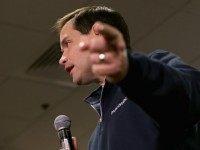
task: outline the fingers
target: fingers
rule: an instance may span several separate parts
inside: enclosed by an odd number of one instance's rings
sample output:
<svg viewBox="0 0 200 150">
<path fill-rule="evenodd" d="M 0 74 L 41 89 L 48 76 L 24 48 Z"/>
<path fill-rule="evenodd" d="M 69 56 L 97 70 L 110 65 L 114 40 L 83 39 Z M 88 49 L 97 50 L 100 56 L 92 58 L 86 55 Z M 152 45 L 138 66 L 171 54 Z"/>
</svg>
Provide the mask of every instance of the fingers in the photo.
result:
<svg viewBox="0 0 200 150">
<path fill-rule="evenodd" d="M 107 40 L 111 40 L 115 38 L 120 34 L 118 30 L 115 28 L 107 24 L 105 24 L 101 22 L 96 22 L 93 26 L 93 28 L 94 32 L 98 34 L 102 34 Z"/>
<path fill-rule="evenodd" d="M 98 37 L 94 37 L 96 38 L 91 39 L 90 48 L 91 52 L 101 52 L 109 50 L 108 49 L 106 39 L 105 41 L 104 37 L 100 36 Z"/>
<path fill-rule="evenodd" d="M 112 62 L 115 58 L 117 54 L 113 53 L 108 51 L 109 52 L 105 52 L 103 53 L 105 56 L 105 58 L 102 62 L 99 58 L 100 53 L 91 53 L 90 58 L 91 62 L 94 64 L 100 64 L 104 63 L 107 64 L 112 63 Z"/>
<path fill-rule="evenodd" d="M 89 41 L 87 37 L 82 37 L 82 38 L 79 43 L 78 46 L 78 50 L 84 51 L 85 50 L 89 49 L 89 45 L 90 47 L 89 42 Z"/>
<path fill-rule="evenodd" d="M 100 22 L 96 22 L 93 26 L 93 29 L 96 34 L 100 34 L 103 35 L 103 36 L 107 42 L 108 45 L 110 49 L 115 50 L 125 49 L 126 45 L 125 47 L 125 42 L 122 34 L 119 30 L 112 26 L 111 25 Z"/>
<path fill-rule="evenodd" d="M 120 72 L 120 68 L 121 69 L 117 63 L 111 63 L 109 64 L 97 64 L 92 66 L 92 70 L 94 74 L 96 74 L 100 76 L 111 76 L 116 75 Z"/>
<path fill-rule="evenodd" d="M 98 52 L 105 51 L 107 49 L 106 40 L 101 36 L 92 38 L 88 37 L 82 37 L 81 41 L 78 46 L 80 47 L 77 49 L 84 50 L 90 50 L 90 52 Z"/>
<path fill-rule="evenodd" d="M 77 139 L 74 137 L 72 137 L 73 144 L 74 146 L 74 150 L 78 150 L 78 148 Z"/>
<path fill-rule="evenodd" d="M 78 50 L 89 50 L 90 54 L 90 59 L 92 66 L 92 72 L 97 76 L 107 76 L 105 77 L 111 80 L 109 81 L 113 81 L 113 83 L 118 81 L 123 77 L 126 72 L 127 68 L 127 56 L 123 54 L 125 54 L 126 53 L 125 48 L 125 42 L 123 37 L 120 31 L 110 25 L 99 22 L 97 22 L 92 26 L 92 31 L 90 35 L 82 36 L 82 38 L 78 46 L 79 46 Z M 100 57 L 98 56 L 105 56 L 105 58 Z M 100 54 L 104 54 L 105 55 L 100 55 Z"/>
<path fill-rule="evenodd" d="M 91 38 L 91 36 L 83 36 L 80 43 L 79 44 L 79 49 L 82 50 L 90 50 L 91 52 L 95 52 L 112 51 L 117 51 L 124 50 L 125 48 L 125 43 L 122 35 L 120 31 L 113 27 L 107 24 L 102 23 L 100 22 L 96 22 L 93 26 L 92 28 L 94 32 L 97 36 L 95 36 Z"/>
</svg>

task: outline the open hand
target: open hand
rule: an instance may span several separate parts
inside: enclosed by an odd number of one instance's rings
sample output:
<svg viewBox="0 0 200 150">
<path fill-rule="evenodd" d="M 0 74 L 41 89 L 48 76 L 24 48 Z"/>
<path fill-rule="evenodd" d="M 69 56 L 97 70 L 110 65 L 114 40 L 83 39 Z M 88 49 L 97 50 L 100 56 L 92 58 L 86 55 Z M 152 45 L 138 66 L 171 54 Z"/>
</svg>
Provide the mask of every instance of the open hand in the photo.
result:
<svg viewBox="0 0 200 150">
<path fill-rule="evenodd" d="M 93 25 L 92 29 L 95 34 L 100 35 L 95 37 L 91 39 L 90 38 L 90 42 L 86 44 L 81 43 L 80 46 L 83 46 L 82 47 L 90 50 L 91 54 L 90 53 L 90 57 L 92 64 L 92 71 L 95 75 L 100 76 L 106 76 L 106 80 L 112 83 L 116 83 L 123 79 L 127 73 L 128 67 L 128 61 L 126 47 L 124 39 L 120 31 L 110 25 L 99 22 L 97 22 Z"/>
</svg>

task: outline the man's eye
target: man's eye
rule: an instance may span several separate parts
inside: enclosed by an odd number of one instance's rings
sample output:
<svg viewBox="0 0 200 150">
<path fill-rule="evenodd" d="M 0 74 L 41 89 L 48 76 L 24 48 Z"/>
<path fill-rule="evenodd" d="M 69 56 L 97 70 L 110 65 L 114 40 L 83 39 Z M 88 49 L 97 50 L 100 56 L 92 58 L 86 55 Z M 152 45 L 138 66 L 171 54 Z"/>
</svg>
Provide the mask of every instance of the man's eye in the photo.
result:
<svg viewBox="0 0 200 150">
<path fill-rule="evenodd" d="M 63 47 L 68 47 L 68 42 L 66 41 L 67 42 L 63 42 Z"/>
<path fill-rule="evenodd" d="M 70 42 L 71 41 L 67 41 L 63 42 L 63 47 L 68 47 Z"/>
</svg>

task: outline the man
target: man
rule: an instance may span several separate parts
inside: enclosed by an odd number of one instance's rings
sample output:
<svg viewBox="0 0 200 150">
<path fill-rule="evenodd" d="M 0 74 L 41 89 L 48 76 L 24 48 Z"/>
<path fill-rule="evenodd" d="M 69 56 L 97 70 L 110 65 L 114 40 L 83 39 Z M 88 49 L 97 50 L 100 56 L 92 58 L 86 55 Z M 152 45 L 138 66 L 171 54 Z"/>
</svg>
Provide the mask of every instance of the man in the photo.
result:
<svg viewBox="0 0 200 150">
<path fill-rule="evenodd" d="M 73 82 L 79 85 L 89 84 L 93 82 L 97 83 L 101 86 L 85 99 L 97 112 L 100 118 L 96 128 L 89 142 L 89 150 L 150 150 L 195 149 L 199 149 L 198 136 L 199 128 L 198 119 L 193 117 L 199 116 L 200 102 L 200 72 L 186 65 L 175 55 L 166 51 L 158 50 L 146 56 L 139 53 L 130 53 L 130 40 L 127 26 L 122 16 L 117 12 L 109 8 L 101 6 L 94 6 L 92 7 L 84 7 L 64 16 L 56 22 L 56 27 L 60 35 L 60 43 L 62 55 L 59 62 L 70 75 L 73 79 Z M 189 132 L 189 130 L 193 130 L 196 132 Z M 194 133 L 195 136 L 188 134 Z"/>
</svg>

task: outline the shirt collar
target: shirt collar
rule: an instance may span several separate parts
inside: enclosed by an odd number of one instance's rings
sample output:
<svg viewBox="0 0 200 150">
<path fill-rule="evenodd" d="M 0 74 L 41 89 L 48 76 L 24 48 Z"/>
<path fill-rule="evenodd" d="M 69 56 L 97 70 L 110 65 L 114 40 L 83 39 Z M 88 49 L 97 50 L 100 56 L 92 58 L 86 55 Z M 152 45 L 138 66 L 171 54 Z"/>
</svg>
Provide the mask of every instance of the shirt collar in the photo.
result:
<svg viewBox="0 0 200 150">
<path fill-rule="evenodd" d="M 86 102 L 90 104 L 91 105 L 95 105 L 93 104 L 99 103 L 100 99 L 99 99 L 101 94 L 102 88 L 104 87 L 100 86 L 98 88 L 93 91 L 93 92 L 88 95 L 90 96 L 88 96 L 83 100 Z"/>
</svg>

